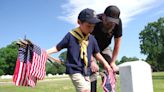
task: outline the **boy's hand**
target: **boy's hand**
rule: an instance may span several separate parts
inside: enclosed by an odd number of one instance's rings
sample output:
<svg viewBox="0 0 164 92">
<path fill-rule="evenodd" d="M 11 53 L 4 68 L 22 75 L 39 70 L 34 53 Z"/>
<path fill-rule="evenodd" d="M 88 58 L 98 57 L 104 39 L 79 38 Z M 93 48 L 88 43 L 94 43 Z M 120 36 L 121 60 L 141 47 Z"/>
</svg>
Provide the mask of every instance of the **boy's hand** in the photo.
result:
<svg viewBox="0 0 164 92">
<path fill-rule="evenodd" d="M 99 70 L 99 66 L 95 63 L 97 62 L 92 61 L 91 64 L 91 71 L 94 72 L 100 71 Z"/>
<path fill-rule="evenodd" d="M 119 70 L 118 66 L 114 63 L 111 63 L 110 65 L 112 69 L 114 72 L 118 72 Z"/>
</svg>

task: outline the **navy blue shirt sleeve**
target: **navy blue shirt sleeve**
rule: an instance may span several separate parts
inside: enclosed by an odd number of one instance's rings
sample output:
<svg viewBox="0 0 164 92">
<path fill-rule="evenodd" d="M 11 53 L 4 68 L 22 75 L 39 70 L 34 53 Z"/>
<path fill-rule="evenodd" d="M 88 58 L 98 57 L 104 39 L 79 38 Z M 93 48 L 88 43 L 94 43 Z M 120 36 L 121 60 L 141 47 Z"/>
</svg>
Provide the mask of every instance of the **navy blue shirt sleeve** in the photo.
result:
<svg viewBox="0 0 164 92">
<path fill-rule="evenodd" d="M 99 47 L 95 38 L 93 36 L 93 46 L 94 46 L 93 50 L 93 54 L 99 53 L 100 51 Z"/>
<path fill-rule="evenodd" d="M 57 50 L 60 50 L 64 48 L 67 48 L 69 43 L 70 33 L 67 33 L 65 37 L 58 43 L 56 47 L 57 47 Z"/>
</svg>

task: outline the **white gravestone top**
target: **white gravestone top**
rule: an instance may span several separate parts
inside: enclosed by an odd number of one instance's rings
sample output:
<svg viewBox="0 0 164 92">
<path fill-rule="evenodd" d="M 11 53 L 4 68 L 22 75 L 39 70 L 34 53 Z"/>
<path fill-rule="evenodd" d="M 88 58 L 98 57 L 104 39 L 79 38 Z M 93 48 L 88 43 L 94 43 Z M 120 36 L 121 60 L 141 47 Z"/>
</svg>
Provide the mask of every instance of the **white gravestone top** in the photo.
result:
<svg viewBox="0 0 164 92">
<path fill-rule="evenodd" d="M 120 80 L 121 92 L 153 92 L 152 76 L 151 68 L 149 64 L 144 61 L 133 61 L 131 62 L 127 62 L 120 65 L 119 64 Z"/>
</svg>

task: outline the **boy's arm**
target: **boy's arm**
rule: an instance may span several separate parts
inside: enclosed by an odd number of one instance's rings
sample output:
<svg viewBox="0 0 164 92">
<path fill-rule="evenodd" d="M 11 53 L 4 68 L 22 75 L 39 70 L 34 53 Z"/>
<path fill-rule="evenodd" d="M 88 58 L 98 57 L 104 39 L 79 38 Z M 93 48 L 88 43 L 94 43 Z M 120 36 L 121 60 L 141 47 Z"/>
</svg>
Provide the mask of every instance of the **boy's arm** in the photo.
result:
<svg viewBox="0 0 164 92">
<path fill-rule="evenodd" d="M 109 74 L 112 70 L 108 63 L 103 57 L 100 53 L 96 53 L 95 56 L 98 61 L 99 59 L 99 63 L 100 61 L 104 66 L 108 72 Z"/>
<path fill-rule="evenodd" d="M 56 47 L 57 46 L 53 47 L 47 50 L 46 51 L 48 55 L 55 53 L 59 51 Z"/>
<path fill-rule="evenodd" d="M 96 62 L 96 61 L 92 55 L 91 58 L 91 70 L 92 72 L 96 72 L 99 71 L 99 67 Z"/>
</svg>

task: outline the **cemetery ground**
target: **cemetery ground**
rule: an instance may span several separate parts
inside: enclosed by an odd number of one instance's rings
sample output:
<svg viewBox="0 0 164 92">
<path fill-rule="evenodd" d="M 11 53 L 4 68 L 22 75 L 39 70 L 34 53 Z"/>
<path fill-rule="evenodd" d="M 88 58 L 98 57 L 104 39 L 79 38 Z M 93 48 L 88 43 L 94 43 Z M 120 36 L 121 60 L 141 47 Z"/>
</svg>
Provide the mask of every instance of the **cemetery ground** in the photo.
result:
<svg viewBox="0 0 164 92">
<path fill-rule="evenodd" d="M 44 80 L 40 81 L 38 81 L 37 86 L 33 88 L 27 87 L 17 87 L 12 83 L 11 79 L 0 79 L 0 92 L 75 92 L 74 86 L 73 85 L 71 81 L 68 76 L 62 77 L 58 76 L 60 77 L 45 78 Z M 153 73 L 153 86 L 154 92 L 164 92 L 164 72 L 157 72 Z M 98 81 L 98 92 L 103 92 L 101 86 L 101 79 L 99 76 Z M 120 92 L 120 84 L 119 86 L 120 82 L 119 77 L 117 77 L 117 87 L 116 92 Z M 142 84 L 142 81 L 141 82 Z"/>
</svg>

